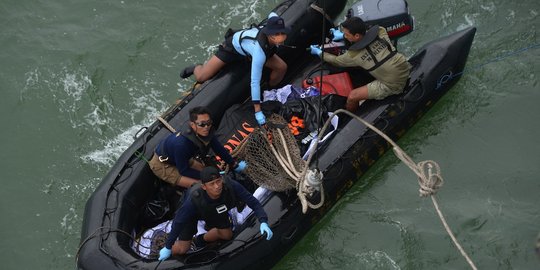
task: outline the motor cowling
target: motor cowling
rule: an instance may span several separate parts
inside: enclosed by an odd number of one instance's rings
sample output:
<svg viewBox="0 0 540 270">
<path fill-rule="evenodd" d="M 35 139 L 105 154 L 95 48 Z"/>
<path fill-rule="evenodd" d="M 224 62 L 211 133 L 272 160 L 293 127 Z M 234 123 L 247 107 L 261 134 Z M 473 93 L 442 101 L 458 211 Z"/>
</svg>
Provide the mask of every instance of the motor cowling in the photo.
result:
<svg viewBox="0 0 540 270">
<path fill-rule="evenodd" d="M 362 19 L 369 27 L 371 26 L 378 25 L 382 27 L 385 27 L 391 40 L 395 42 L 399 38 L 404 36 L 412 32 L 414 28 L 414 17 L 409 13 L 408 4 L 405 0 L 362 0 L 352 5 L 348 11 L 346 17 L 349 18 L 354 16 Z"/>
</svg>

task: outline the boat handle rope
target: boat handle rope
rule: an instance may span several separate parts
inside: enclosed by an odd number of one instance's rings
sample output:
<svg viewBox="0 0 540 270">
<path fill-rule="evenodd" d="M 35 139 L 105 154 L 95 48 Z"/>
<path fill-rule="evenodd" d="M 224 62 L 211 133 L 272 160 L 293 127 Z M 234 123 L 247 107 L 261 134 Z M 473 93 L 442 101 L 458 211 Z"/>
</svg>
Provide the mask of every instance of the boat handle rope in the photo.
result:
<svg viewBox="0 0 540 270">
<path fill-rule="evenodd" d="M 431 196 L 432 202 L 443 225 L 454 244 L 461 254 L 466 260 L 472 269 L 477 270 L 477 268 L 460 244 L 452 232 L 444 217 L 436 199 L 435 195 L 444 182 L 440 171 L 440 167 L 435 161 L 427 160 L 416 163 L 395 142 L 380 130 L 360 117 L 344 109 L 338 109 L 330 115 L 329 119 L 325 123 L 319 134 L 323 134 L 334 116 L 341 113 L 345 114 L 360 122 L 378 134 L 393 146 L 394 154 L 414 172 L 418 177 L 418 182 L 420 186 L 419 192 L 421 197 Z M 304 193 L 299 189 L 298 195 L 302 203 L 303 209 L 309 206 L 315 209 L 323 205 L 324 199 L 324 192 L 322 183 L 320 184 L 321 192 L 321 201 L 314 208 L 307 200 Z M 307 164 L 309 164 L 316 150 L 308 155 Z M 314 149 L 318 149 L 317 148 L 320 139 L 318 135 L 315 139 L 315 144 Z M 302 172 L 302 176 L 306 175 L 307 168 Z M 300 177 L 301 181 L 306 181 L 305 177 Z M 305 186 L 300 183 L 297 185 L 300 187 Z"/>
<path fill-rule="evenodd" d="M 322 8 L 318 6 L 314 3 L 312 3 L 309 7 L 316 11 L 320 13 L 325 18 L 330 22 L 332 22 L 333 21 L 331 17 L 325 12 L 324 8 Z M 326 7 L 326 3 L 324 2 L 323 1 L 323 6 Z"/>
<path fill-rule="evenodd" d="M 109 226 L 100 226 L 89 235 L 82 241 L 77 249 L 77 251 L 75 257 L 76 265 L 78 262 L 79 257 L 82 247 L 85 245 L 91 240 L 96 237 L 100 237 L 107 234 L 114 233 L 118 233 L 123 234 L 128 237 L 138 245 L 142 246 L 146 248 L 150 248 L 152 247 L 147 247 L 144 245 L 140 243 L 140 241 L 127 232 L 123 230 L 114 228 Z M 128 264 L 132 264 L 138 261 L 142 261 L 143 259 L 141 258 L 136 260 L 129 263 Z M 114 259 L 114 258 L 109 255 L 110 259 Z M 157 255 L 155 255 L 155 256 L 157 260 Z"/>
<path fill-rule="evenodd" d="M 177 133 L 176 132 L 175 128 L 170 125 L 165 119 L 160 116 L 157 117 L 157 118 L 167 129 L 173 133 Z"/>
</svg>

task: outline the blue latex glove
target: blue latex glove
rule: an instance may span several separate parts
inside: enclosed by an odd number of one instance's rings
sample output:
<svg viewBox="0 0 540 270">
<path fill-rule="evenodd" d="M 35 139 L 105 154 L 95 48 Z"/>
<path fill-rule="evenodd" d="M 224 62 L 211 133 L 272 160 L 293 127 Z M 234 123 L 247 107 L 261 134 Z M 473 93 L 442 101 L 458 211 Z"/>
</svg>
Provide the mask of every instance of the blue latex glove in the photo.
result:
<svg viewBox="0 0 540 270">
<path fill-rule="evenodd" d="M 260 232 L 262 236 L 265 232 L 267 235 L 266 240 L 270 240 L 272 238 L 273 234 L 273 233 L 270 228 L 266 222 L 264 222 L 260 224 Z"/>
<path fill-rule="evenodd" d="M 259 111 L 255 113 L 255 117 L 257 121 L 260 126 L 264 125 L 266 123 L 266 119 L 265 116 L 262 111 Z"/>
<path fill-rule="evenodd" d="M 235 168 L 234 171 L 239 173 L 243 171 L 244 171 L 247 166 L 247 162 L 243 160 L 239 162 Z"/>
<path fill-rule="evenodd" d="M 320 55 L 322 54 L 322 50 L 320 49 L 318 45 L 311 45 L 310 48 L 311 51 L 309 52 L 313 55 L 321 56 Z"/>
<path fill-rule="evenodd" d="M 338 28 L 332 28 L 331 27 L 330 32 L 333 36 L 332 40 L 335 41 L 340 41 L 344 39 L 344 33 Z"/>
<path fill-rule="evenodd" d="M 171 249 L 169 249 L 165 247 L 161 249 L 159 253 L 160 254 L 159 259 L 161 261 L 165 260 L 170 257 L 172 252 Z"/>
</svg>

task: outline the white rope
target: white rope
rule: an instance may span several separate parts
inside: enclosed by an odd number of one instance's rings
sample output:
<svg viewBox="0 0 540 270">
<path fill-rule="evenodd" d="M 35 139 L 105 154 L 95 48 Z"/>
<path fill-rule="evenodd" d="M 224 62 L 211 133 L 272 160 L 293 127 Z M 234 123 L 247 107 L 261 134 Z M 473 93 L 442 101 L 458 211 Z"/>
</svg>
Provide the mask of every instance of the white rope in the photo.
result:
<svg viewBox="0 0 540 270">
<path fill-rule="evenodd" d="M 276 148 L 273 143 L 271 143 L 266 135 L 266 129 L 261 127 L 260 131 L 266 139 L 266 141 L 273 155 L 276 159 L 285 173 L 292 179 L 296 182 L 297 196 L 299 197 L 302 207 L 302 212 L 306 214 L 308 207 L 314 209 L 320 208 L 324 203 L 325 194 L 324 193 L 324 188 L 322 183 L 317 187 L 320 192 L 321 199 L 318 204 L 313 204 L 307 200 L 306 195 L 311 193 L 304 189 L 305 187 L 304 183 L 306 175 L 309 168 L 307 167 L 308 162 L 304 162 L 305 166 L 299 172 L 297 169 L 293 161 L 285 139 L 283 134 L 281 130 L 277 129 L 277 138 L 274 138 L 280 140 L 283 147 L 283 151 L 285 152 L 285 158 Z"/>
<path fill-rule="evenodd" d="M 474 263 L 470 258 L 463 248 L 461 246 L 448 225 L 442 213 L 439 208 L 435 195 L 433 194 L 431 197 L 432 201 L 437 212 L 447 232 L 451 238 L 453 242 L 462 255 L 466 260 L 469 264 L 472 269 L 477 270 L 477 268 Z"/>
<path fill-rule="evenodd" d="M 443 225 L 450 236 L 454 244 L 469 264 L 472 269 L 477 270 L 475 265 L 461 246 L 450 229 L 442 213 L 439 208 L 435 195 L 444 182 L 440 173 L 440 166 L 435 162 L 430 160 L 422 161 L 417 164 L 392 140 L 385 134 L 374 126 L 364 120 L 356 115 L 346 110 L 340 109 L 330 115 L 329 119 L 325 123 L 319 134 L 323 134 L 334 116 L 340 113 L 346 114 L 357 120 L 378 134 L 393 146 L 393 150 L 396 156 L 403 162 L 418 176 L 418 180 L 420 187 L 419 191 L 421 197 L 431 196 L 432 201 Z M 314 147 L 315 151 L 311 152 L 307 160 L 307 164 L 309 164 L 317 148 L 320 139 L 317 136 Z M 308 206 L 304 206 L 304 203 L 309 204 L 305 198 L 304 194 L 300 195 L 303 184 L 299 184 L 299 197 L 304 195 L 304 199 L 300 198 L 303 205 L 303 211 Z M 321 202 L 318 204 L 322 205 L 323 199 L 323 193 L 321 188 Z M 303 177 L 301 181 L 306 181 Z"/>
<path fill-rule="evenodd" d="M 173 133 L 176 133 L 176 130 L 164 119 L 160 116 L 157 117 L 157 118 L 167 129 Z"/>
<path fill-rule="evenodd" d="M 283 169 L 289 176 L 291 178 L 297 181 L 298 181 L 297 178 L 298 176 L 294 174 L 294 172 L 289 169 L 289 166 L 292 166 L 294 169 L 294 166 L 287 164 L 287 162 L 284 157 L 281 156 L 272 143 L 268 140 L 266 129 L 262 128 L 260 131 L 268 144 L 271 151 Z"/>
<path fill-rule="evenodd" d="M 281 145 L 283 146 L 283 150 L 285 153 L 287 158 L 287 162 L 284 164 L 288 165 L 288 166 L 291 171 L 295 176 L 294 180 L 299 181 L 299 178 L 301 174 L 295 167 L 293 162 L 284 136 L 281 130 L 282 129 L 277 129 L 278 134 L 281 141 Z"/>
<path fill-rule="evenodd" d="M 319 186 L 320 192 L 319 191 L 321 198 L 318 204 L 313 204 L 306 200 L 307 205 L 311 208 L 313 209 L 317 209 L 321 207 L 324 203 L 325 200 L 324 185 L 320 184 L 322 185 Z"/>
<path fill-rule="evenodd" d="M 293 173 L 288 167 L 285 160 L 283 160 L 283 158 L 277 151 L 272 144 L 269 144 L 272 152 L 278 161 L 281 166 L 284 170 L 292 179 L 296 179 L 296 177 Z"/>
</svg>

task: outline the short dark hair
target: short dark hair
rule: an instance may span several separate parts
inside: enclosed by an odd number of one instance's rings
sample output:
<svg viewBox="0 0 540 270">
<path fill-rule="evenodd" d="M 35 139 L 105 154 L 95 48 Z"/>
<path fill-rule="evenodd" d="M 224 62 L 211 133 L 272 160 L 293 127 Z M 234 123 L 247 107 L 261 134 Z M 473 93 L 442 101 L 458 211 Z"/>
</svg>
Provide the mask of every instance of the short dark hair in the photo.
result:
<svg viewBox="0 0 540 270">
<path fill-rule="evenodd" d="M 198 106 L 191 109 L 190 108 L 189 114 L 190 120 L 191 122 L 195 122 L 197 119 L 198 115 L 209 114 L 211 119 L 211 114 L 208 108 L 202 106 Z"/>
<path fill-rule="evenodd" d="M 347 29 L 351 34 L 358 34 L 365 35 L 366 31 L 366 27 L 367 28 L 365 23 L 361 18 L 357 17 L 352 17 L 350 18 L 349 18 L 343 22 L 341 24 L 342 27 Z"/>
</svg>

